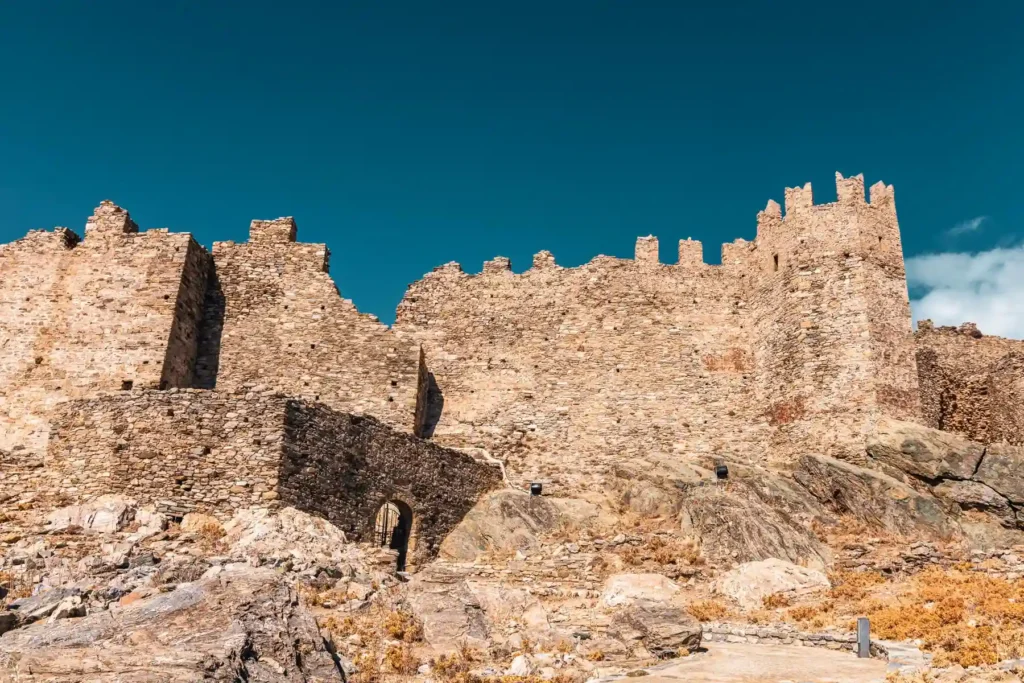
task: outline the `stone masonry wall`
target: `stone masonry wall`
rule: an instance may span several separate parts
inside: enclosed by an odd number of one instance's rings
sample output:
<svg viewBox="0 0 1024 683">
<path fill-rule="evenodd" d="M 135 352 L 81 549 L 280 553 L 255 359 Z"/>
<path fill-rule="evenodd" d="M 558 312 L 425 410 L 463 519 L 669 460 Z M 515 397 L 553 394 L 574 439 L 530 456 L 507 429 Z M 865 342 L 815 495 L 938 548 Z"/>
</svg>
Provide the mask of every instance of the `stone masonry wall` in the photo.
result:
<svg viewBox="0 0 1024 683">
<path fill-rule="evenodd" d="M 198 303 L 204 292 L 209 264 L 205 251 L 187 234 L 169 234 L 165 229 L 140 232 L 125 210 L 105 201 L 88 221 L 85 240 L 66 229 L 30 232 L 25 238 L 0 247 L 0 448 L 24 447 L 41 452 L 47 442 L 48 418 L 57 402 L 125 387 L 187 386 L 192 380 L 191 371 L 196 350 Z"/>
<path fill-rule="evenodd" d="M 325 406 L 292 399 L 270 392 L 173 389 L 121 392 L 65 403 L 56 408 L 45 463 L 35 483 L 36 488 L 68 500 L 84 500 L 106 493 L 124 493 L 175 516 L 198 510 L 225 518 L 238 508 L 292 506 L 331 520 L 356 540 L 371 540 L 376 511 L 388 500 L 402 501 L 413 509 L 413 557 L 429 557 L 482 493 L 501 485 L 501 470 L 465 455 L 424 441 L 408 433 L 396 431 L 374 419 L 338 413 Z"/>
<path fill-rule="evenodd" d="M 410 553 L 414 559 L 422 560 L 435 555 L 441 543 L 476 503 L 482 494 L 502 484 L 501 471 L 495 466 L 479 462 L 465 454 L 427 442 L 407 433 L 394 430 L 372 418 L 335 412 L 325 406 L 290 400 L 287 407 L 286 456 L 281 470 L 279 489 L 282 503 L 326 518 L 345 531 L 353 540 L 372 541 L 374 519 L 380 507 L 389 501 L 402 501 L 412 509 L 413 517 Z"/>
<path fill-rule="evenodd" d="M 350 300 L 342 299 L 328 273 L 329 252 L 324 244 L 296 244 L 296 226 L 291 217 L 268 221 L 252 221 L 248 243 L 216 242 L 213 248 L 216 273 L 206 298 L 201 347 L 197 368 L 197 387 L 231 389 L 258 386 L 325 404 L 339 410 L 371 414 L 397 428 L 417 432 L 417 400 L 422 384 L 420 351 L 416 344 L 400 342 L 388 327 L 374 317 L 359 313 Z"/>
<path fill-rule="evenodd" d="M 601 256 L 578 268 L 560 268 L 547 251 L 534 256 L 533 267 L 521 274 L 513 273 L 506 258 L 488 261 L 479 275 L 464 274 L 457 263 L 443 266 L 411 285 L 398 310 L 395 328 L 400 337 L 422 344 L 434 384 L 430 391 L 427 430 L 440 443 L 460 447 L 481 447 L 506 461 L 510 476 L 522 483 L 537 480 L 556 483 L 599 477 L 620 460 L 651 455 L 681 460 L 695 454 L 719 454 L 736 459 L 761 459 L 766 424 L 753 400 L 753 365 L 748 309 L 744 300 L 741 267 L 704 265 L 699 241 L 682 241 L 678 265 L 658 264 L 656 239 L 640 238 L 635 261 Z"/>
<path fill-rule="evenodd" d="M 923 411 L 923 423 L 930 427 L 958 433 L 977 441 L 988 443 L 1002 442 L 1016 444 L 1024 444 L 1024 341 L 983 335 L 974 324 L 967 323 L 958 327 L 936 327 L 928 320 L 920 321 L 915 338 Z"/>
<path fill-rule="evenodd" d="M 862 458 L 865 431 L 880 414 L 916 420 L 920 410 L 909 307 L 892 188 L 879 183 L 866 202 L 862 177 L 846 179 L 837 175 L 838 202 L 814 206 L 809 185 L 786 191 L 786 217 L 774 201 L 758 217 L 758 241 L 724 244 L 721 267 L 703 264 L 700 242 L 680 241 L 677 265 L 658 264 L 656 239 L 640 238 L 633 261 L 600 257 L 579 268 L 559 268 L 547 252 L 538 253 L 530 270 L 515 275 L 506 258 L 487 262 L 479 275 L 466 275 L 457 264 L 444 265 L 410 286 L 398 310 L 395 329 L 401 337 L 421 343 L 436 385 L 429 399 L 428 428 L 442 444 L 482 447 L 507 461 L 513 475 L 529 481 L 601 477 L 615 461 L 652 453 L 681 459 L 694 455 L 719 455 L 733 460 L 793 462 L 801 453 L 814 452 L 850 459 Z"/>
<path fill-rule="evenodd" d="M 871 201 L 866 203 L 862 176 L 847 179 L 837 174 L 837 203 L 814 205 L 810 185 L 785 190 L 785 218 L 779 205 L 771 200 L 760 215 L 750 271 L 750 303 L 757 384 L 757 403 L 764 407 L 773 429 L 771 448 L 773 459 L 791 462 L 804 453 L 820 453 L 847 460 L 862 460 L 865 431 L 880 414 L 915 421 L 920 410 L 908 295 L 892 188 L 880 183 L 871 188 Z"/>
<path fill-rule="evenodd" d="M 214 392 L 191 389 L 163 391 L 135 390 L 65 403 L 56 409 L 46 457 L 47 469 L 55 474 L 57 494 L 80 502 L 105 493 L 124 493 L 176 516 L 195 511 L 224 515 L 240 507 L 274 505 L 282 451 L 286 399 L 271 394 Z"/>
</svg>

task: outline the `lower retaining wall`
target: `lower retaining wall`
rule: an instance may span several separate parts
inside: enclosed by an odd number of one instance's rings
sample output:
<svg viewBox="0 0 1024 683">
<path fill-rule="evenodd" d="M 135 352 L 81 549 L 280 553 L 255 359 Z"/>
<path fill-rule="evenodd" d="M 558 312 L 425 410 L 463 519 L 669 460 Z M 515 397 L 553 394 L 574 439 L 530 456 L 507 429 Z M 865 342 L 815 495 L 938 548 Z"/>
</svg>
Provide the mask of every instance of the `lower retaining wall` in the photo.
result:
<svg viewBox="0 0 1024 683">
<path fill-rule="evenodd" d="M 321 516 L 345 530 L 353 540 L 372 540 L 375 514 L 385 502 L 394 502 L 411 511 L 411 560 L 433 557 L 443 539 L 485 492 L 502 484 L 500 470 L 460 452 L 436 446 L 413 435 L 395 430 L 372 418 L 336 412 L 322 405 L 268 393 L 174 389 L 128 391 L 60 404 L 53 419 L 45 464 L 39 475 L 48 481 L 38 485 L 65 501 L 83 501 L 106 493 L 123 493 L 177 517 L 193 511 L 227 517 L 240 508 L 290 506 Z"/>
<path fill-rule="evenodd" d="M 708 642 L 758 643 L 815 647 L 857 652 L 857 634 L 836 632 L 806 633 L 781 625 L 764 626 L 748 625 L 737 625 L 717 623 L 708 623 L 703 625 L 703 641 Z"/>
</svg>

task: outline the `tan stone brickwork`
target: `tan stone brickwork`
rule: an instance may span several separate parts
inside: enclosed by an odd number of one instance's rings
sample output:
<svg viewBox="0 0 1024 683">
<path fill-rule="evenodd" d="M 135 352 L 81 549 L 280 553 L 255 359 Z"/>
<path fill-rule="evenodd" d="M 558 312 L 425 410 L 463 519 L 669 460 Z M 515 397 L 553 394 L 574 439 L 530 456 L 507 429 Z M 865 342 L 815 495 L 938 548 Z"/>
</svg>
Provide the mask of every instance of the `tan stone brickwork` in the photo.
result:
<svg viewBox="0 0 1024 683">
<path fill-rule="evenodd" d="M 0 247 L 0 448 L 26 447 L 40 452 L 46 443 L 47 421 L 55 404 L 63 400 L 126 387 L 190 386 L 195 357 L 198 321 L 209 264 L 205 251 L 187 234 L 170 234 L 164 230 L 139 231 L 127 212 L 105 201 L 89 220 L 84 241 L 65 228 L 31 232 L 25 238 Z"/>
<path fill-rule="evenodd" d="M 723 245 L 722 266 L 704 265 L 699 241 L 681 240 L 677 265 L 659 264 L 654 237 L 639 238 L 634 261 L 600 257 L 579 268 L 559 268 L 549 252 L 538 253 L 530 270 L 516 275 L 502 257 L 486 263 L 480 275 L 466 275 L 456 263 L 443 266 L 411 285 L 398 310 L 395 328 L 399 335 L 422 344 L 437 387 L 430 398 L 429 425 L 442 444 L 482 447 L 508 462 L 515 476 L 557 480 L 567 469 L 599 477 L 616 461 L 653 453 L 682 459 L 711 454 L 731 459 L 791 461 L 808 450 L 853 460 L 862 458 L 864 433 L 880 414 L 915 420 L 919 410 L 917 377 L 901 246 L 891 187 L 877 184 L 866 201 L 862 177 L 847 179 L 837 175 L 838 202 L 814 206 L 809 185 L 786 191 L 786 216 L 774 201 L 759 215 L 757 240 Z"/>
<path fill-rule="evenodd" d="M 322 516 L 346 531 L 353 540 L 371 540 L 375 513 L 386 501 L 403 501 L 413 510 L 413 550 L 416 557 L 433 557 L 441 541 L 483 493 L 502 484 L 499 468 L 395 430 L 370 417 L 338 413 L 325 406 L 283 396 L 270 392 L 173 389 L 121 392 L 63 403 L 56 408 L 44 468 L 35 468 L 39 489 L 72 500 L 86 500 L 104 493 L 124 493 L 177 517 L 196 510 L 224 517 L 241 508 L 290 506 Z"/>
<path fill-rule="evenodd" d="M 197 386 L 233 389 L 245 386 L 261 386 L 343 410 L 374 415 L 397 428 L 416 431 L 417 402 L 425 383 L 418 344 L 398 340 L 392 331 L 373 316 L 359 313 L 350 300 L 342 299 L 328 272 L 329 252 L 324 244 L 296 244 L 296 224 L 290 217 L 269 221 L 252 221 L 248 243 L 216 242 L 212 248 L 217 273 L 207 293 L 206 313 L 197 374 Z"/>
<path fill-rule="evenodd" d="M 923 410 L 923 424 L 936 428 L 962 434 L 974 440 L 989 443 L 1002 442 L 1016 444 L 1024 444 L 1024 341 L 983 335 L 972 322 L 956 327 L 936 327 L 929 321 L 920 321 L 915 337 Z"/>
<path fill-rule="evenodd" d="M 88 221 L 84 241 L 66 229 L 33 232 L 0 250 L 0 448 L 25 463 L 45 449 L 50 422 L 66 409 L 64 402 L 113 393 L 190 387 L 214 393 L 171 393 L 220 418 L 239 397 L 287 396 L 343 414 L 370 415 L 397 431 L 430 437 L 443 446 L 484 449 L 505 463 L 512 482 L 583 488 L 598 484 L 623 460 L 795 463 L 807 453 L 863 461 L 865 435 L 880 416 L 930 424 L 983 441 L 1019 441 L 1024 423 L 1024 354 L 1020 343 L 980 336 L 970 328 L 912 331 L 893 187 L 877 182 L 866 197 L 863 178 L 837 176 L 837 202 L 815 205 L 810 185 L 785 190 L 784 208 L 772 200 L 757 217 L 757 239 L 722 245 L 722 265 L 705 265 L 700 241 L 680 240 L 677 264 L 660 264 L 656 237 L 640 237 L 633 260 L 600 256 L 578 268 L 564 268 L 545 250 L 520 274 L 501 256 L 485 263 L 482 273 L 469 276 L 455 263 L 440 266 L 409 287 L 391 329 L 341 297 L 329 274 L 326 245 L 298 243 L 294 219 L 253 220 L 247 243 L 216 242 L 210 255 L 187 234 L 139 230 L 126 211 L 105 201 Z M 252 504 L 281 482 L 248 474 L 268 453 L 252 446 L 265 437 L 236 417 L 223 419 L 239 432 L 238 443 L 223 442 L 223 466 L 193 471 L 187 496 L 167 465 L 197 449 L 213 427 L 179 422 L 175 413 L 164 427 L 184 428 L 166 462 L 100 461 L 82 485 L 40 483 L 40 490 L 79 496 L 149 478 L 194 507 Z M 141 400 L 108 397 L 88 409 L 119 403 L 148 416 L 122 420 L 143 429 L 161 405 L 156 393 Z M 8 457 L 3 476 L 32 477 L 31 468 Z M 253 420 L 265 415 L 261 397 L 244 405 Z M 317 473 L 335 466 L 328 459 L 304 474 L 315 487 Z M 331 443 L 337 435 L 323 426 L 317 439 Z"/>
</svg>

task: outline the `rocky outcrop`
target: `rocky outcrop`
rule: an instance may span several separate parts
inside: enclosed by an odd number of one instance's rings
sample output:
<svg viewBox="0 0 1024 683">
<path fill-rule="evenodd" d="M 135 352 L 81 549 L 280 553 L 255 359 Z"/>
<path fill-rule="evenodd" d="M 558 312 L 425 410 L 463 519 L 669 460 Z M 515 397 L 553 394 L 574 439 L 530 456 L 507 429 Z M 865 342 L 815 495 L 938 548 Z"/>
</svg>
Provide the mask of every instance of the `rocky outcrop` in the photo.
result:
<svg viewBox="0 0 1024 683">
<path fill-rule="evenodd" d="M 776 594 L 791 598 L 830 588 L 830 583 L 825 573 L 773 558 L 767 560 L 742 564 L 724 574 L 719 580 L 717 586 L 718 592 L 734 600 L 746 610 L 762 608 L 764 598 Z"/>
<path fill-rule="evenodd" d="M 794 478 L 827 508 L 837 515 L 848 515 L 898 534 L 925 534 L 932 537 L 945 538 L 955 537 L 959 531 L 955 520 L 951 519 L 949 507 L 932 495 L 919 492 L 907 484 L 883 473 L 824 456 L 806 455 L 799 460 L 799 468 L 794 474 Z"/>
<path fill-rule="evenodd" d="M 911 423 L 882 419 L 868 439 L 867 452 L 874 460 L 897 476 L 904 476 L 919 489 L 926 490 L 955 509 L 981 511 L 989 514 L 992 520 L 1007 528 L 1024 528 L 1024 514 L 1019 510 L 1024 504 L 1024 447 L 999 443 L 984 445 L 957 435 Z"/>
<path fill-rule="evenodd" d="M 263 682 L 318 683 L 344 680 L 312 617 L 300 606 L 296 595 L 279 574 L 269 570 L 230 565 L 211 577 L 132 603 L 118 610 L 91 614 L 83 618 L 41 623 L 6 633 L 0 640 L 0 681 L 39 682 L 45 681 L 92 680 L 110 683 L 149 681 L 180 683 L 202 680 Z"/>
<path fill-rule="evenodd" d="M 133 520 L 135 511 L 135 502 L 123 496 L 110 494 L 100 496 L 91 501 L 54 510 L 47 517 L 50 531 L 60 531 L 73 526 L 88 531 L 100 533 L 112 533 L 120 530 Z"/>
<path fill-rule="evenodd" d="M 682 502 L 681 525 L 683 533 L 699 538 L 704 556 L 715 562 L 742 562 L 760 560 L 774 557 L 822 568 L 828 566 L 831 560 L 830 552 L 809 530 L 808 523 L 798 517 L 802 513 L 790 492 L 791 482 L 757 469 L 747 477 L 730 479 L 728 485 L 712 483 L 687 488 Z M 802 504 L 807 508 L 809 504 L 805 499 Z"/>
<path fill-rule="evenodd" d="M 469 512 L 455 529 L 445 538 L 440 548 L 440 555 L 447 559 L 470 561 L 489 551 L 511 551 L 528 549 L 536 544 L 538 535 L 554 530 L 563 519 L 558 506 L 549 499 L 542 496 L 532 496 L 526 492 L 509 489 L 503 489 L 486 494 Z"/>
<path fill-rule="evenodd" d="M 910 423 L 883 418 L 869 437 L 867 443 L 867 453 L 876 460 L 896 468 L 911 475 L 926 479 L 970 479 L 977 470 L 985 450 L 982 445 L 958 435 L 937 430 Z"/>
<path fill-rule="evenodd" d="M 702 634 L 702 625 L 681 607 L 642 600 L 619 609 L 613 615 L 610 631 L 617 638 L 628 645 L 640 644 L 653 655 L 663 658 L 676 656 L 697 650 L 701 646 Z"/>
<path fill-rule="evenodd" d="M 641 601 L 668 602 L 681 590 L 677 584 L 661 574 L 619 574 L 611 576 L 606 580 L 602 600 L 603 604 L 610 607 Z"/>
</svg>

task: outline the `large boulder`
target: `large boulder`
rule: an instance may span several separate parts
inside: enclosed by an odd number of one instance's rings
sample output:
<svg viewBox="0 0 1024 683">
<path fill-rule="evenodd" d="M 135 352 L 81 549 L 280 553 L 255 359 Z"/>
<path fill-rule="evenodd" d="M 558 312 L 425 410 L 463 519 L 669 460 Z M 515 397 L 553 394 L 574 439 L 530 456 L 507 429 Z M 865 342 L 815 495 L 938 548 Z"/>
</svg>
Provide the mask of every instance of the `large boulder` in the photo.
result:
<svg viewBox="0 0 1024 683">
<path fill-rule="evenodd" d="M 47 515 L 48 530 L 57 532 L 74 526 L 87 531 L 102 533 L 112 533 L 121 530 L 133 520 L 135 509 L 135 501 L 120 495 L 106 494 L 87 502 L 57 509 Z"/>
<path fill-rule="evenodd" d="M 425 642 L 436 648 L 454 648 L 464 643 L 477 648 L 484 648 L 488 645 L 489 631 L 487 620 L 479 600 L 470 589 L 469 585 L 460 575 L 450 572 L 439 566 L 427 568 L 413 576 L 409 583 L 408 598 L 413 611 L 422 622 Z"/>
<path fill-rule="evenodd" d="M 796 565 L 776 558 L 766 560 L 744 563 L 726 573 L 718 580 L 717 591 L 734 600 L 745 609 L 757 609 L 762 607 L 764 598 L 778 593 L 790 598 L 830 588 L 830 582 L 824 573 L 816 570 Z"/>
<path fill-rule="evenodd" d="M 976 481 L 960 480 L 946 480 L 932 487 L 932 492 L 941 499 L 956 503 L 962 510 L 979 510 L 995 516 L 1004 527 L 1011 528 L 1017 524 L 1014 510 L 1005 497 L 989 486 Z"/>
<path fill-rule="evenodd" d="M 791 483 L 778 476 L 759 470 L 751 470 L 748 477 L 731 474 L 727 485 L 714 483 L 690 487 L 685 493 L 680 517 L 682 533 L 698 538 L 705 557 L 717 563 L 754 561 L 774 557 L 824 568 L 831 564 L 831 553 L 809 530 L 809 520 L 805 521 L 799 517 L 812 515 L 815 511 L 801 506 L 812 502 L 806 494 L 794 495 Z"/>
<path fill-rule="evenodd" d="M 559 506 L 547 498 L 512 489 L 503 489 L 488 493 L 473 507 L 460 523 L 445 539 L 440 547 L 441 558 L 470 562 L 486 552 L 511 552 L 528 549 L 536 545 L 538 536 L 556 529 L 563 519 Z"/>
<path fill-rule="evenodd" d="M 921 493 L 890 476 L 826 456 L 806 455 L 801 457 L 798 470 L 793 475 L 806 489 L 835 514 L 845 514 L 895 533 L 921 535 L 945 539 L 958 536 L 959 527 L 950 516 L 950 507 L 932 495 Z"/>
<path fill-rule="evenodd" d="M 37 683 L 52 681 L 145 681 L 173 683 L 200 681 L 248 681 L 252 683 L 321 683 L 344 680 L 311 615 L 304 608 L 285 579 L 272 570 L 229 565 L 215 576 L 178 586 L 175 590 L 133 602 L 120 609 L 95 613 L 81 618 L 36 624 L 4 634 L 0 641 L 0 679 Z"/>
<path fill-rule="evenodd" d="M 943 478 L 968 479 L 972 477 L 984 452 L 983 445 L 960 436 L 912 423 L 883 418 L 877 424 L 867 441 L 867 451 L 874 459 L 914 476 L 931 480 Z"/>
<path fill-rule="evenodd" d="M 1015 505 L 1024 504 L 1024 447 L 999 443 L 989 444 L 973 478 L 991 488 L 1006 498 Z"/>
<path fill-rule="evenodd" d="M 246 561 L 254 565 L 280 565 L 288 562 L 297 570 L 308 569 L 314 571 L 319 568 L 333 568 L 352 563 L 357 552 L 354 545 L 346 543 L 346 536 L 342 530 L 325 520 L 292 508 L 285 508 L 275 513 L 262 509 L 246 509 L 238 511 L 233 518 L 223 525 L 224 533 L 223 542 L 232 558 Z"/>
<path fill-rule="evenodd" d="M 700 647 L 702 636 L 702 625 L 681 607 L 641 600 L 618 609 L 613 615 L 610 630 L 616 637 L 627 644 L 639 642 L 650 652 L 659 657 L 675 657 L 685 651 L 693 651 Z"/>
<path fill-rule="evenodd" d="M 640 574 L 620 574 L 609 576 L 605 583 L 601 600 L 607 606 L 612 607 L 637 601 L 662 602 L 668 602 L 680 591 L 679 586 L 670 579 L 660 574 L 644 573 Z"/>
</svg>

